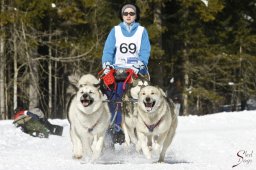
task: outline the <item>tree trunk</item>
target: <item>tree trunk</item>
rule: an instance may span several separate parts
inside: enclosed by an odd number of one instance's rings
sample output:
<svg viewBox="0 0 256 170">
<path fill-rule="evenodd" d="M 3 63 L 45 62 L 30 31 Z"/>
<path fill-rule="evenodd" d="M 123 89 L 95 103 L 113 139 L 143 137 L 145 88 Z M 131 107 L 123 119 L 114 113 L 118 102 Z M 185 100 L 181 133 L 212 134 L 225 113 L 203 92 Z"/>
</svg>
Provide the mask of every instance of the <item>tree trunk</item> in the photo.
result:
<svg viewBox="0 0 256 170">
<path fill-rule="evenodd" d="M 4 82 L 5 78 L 5 73 L 4 75 L 5 67 L 5 63 L 4 48 L 5 44 L 4 40 L 4 36 L 2 35 L 0 35 L 0 64 L 1 62 L 0 67 L 0 119 L 4 118 L 5 112 L 5 89 L 4 85 L 5 81 Z M 4 0 L 1 0 L 1 13 L 4 13 L 4 7 L 5 3 Z M 0 27 L 0 29 L 2 32 L 4 28 L 2 27 Z"/>
<path fill-rule="evenodd" d="M 5 112 L 5 89 L 4 85 L 5 81 L 3 80 L 5 80 L 4 71 L 5 66 L 4 45 L 4 38 L 2 37 L 0 37 L 0 64 L 1 62 L 0 67 L 0 111 L 1 117 L 0 117 L 1 119 L 4 118 Z"/>
<path fill-rule="evenodd" d="M 188 66 L 189 59 L 188 59 L 187 42 L 184 42 L 183 59 L 184 57 L 183 61 L 183 65 L 182 69 L 183 67 L 184 78 L 184 82 L 183 99 L 183 115 L 187 116 L 188 114 L 189 116 L 188 109 L 188 102 L 189 86 L 189 78 L 188 69 L 184 67 Z"/>
<path fill-rule="evenodd" d="M 187 116 L 188 114 L 189 116 L 188 109 L 188 100 L 189 78 L 189 68 L 185 68 L 187 67 L 189 63 L 188 52 L 188 42 L 189 42 L 186 38 L 188 33 L 184 33 L 185 35 L 184 40 L 184 44 L 182 57 L 182 61 L 181 66 L 182 64 L 182 68 L 181 72 L 183 73 L 182 77 L 184 78 L 183 89 L 183 115 Z M 188 8 L 183 14 L 183 16 L 182 16 L 186 22 L 187 25 L 189 13 Z"/>
<path fill-rule="evenodd" d="M 51 46 L 49 46 L 49 54 L 48 69 L 48 92 L 49 90 L 48 95 L 48 110 L 47 117 L 51 117 L 52 113 L 52 98 L 53 94 L 52 85 L 53 84 L 52 81 L 52 60 L 51 62 L 52 54 L 52 50 Z M 50 24 L 50 29 L 49 33 L 50 31 L 49 38 L 49 44 L 51 44 L 52 39 L 51 30 L 51 22 Z"/>
<path fill-rule="evenodd" d="M 185 73 L 185 89 L 183 95 L 183 115 L 187 116 L 188 114 L 189 116 L 188 109 L 188 90 L 187 92 L 188 87 L 189 77 L 187 73 Z"/>
<path fill-rule="evenodd" d="M 33 59 L 30 59 L 29 63 L 30 67 L 30 79 L 31 79 L 29 87 L 29 109 L 34 108 L 39 106 L 39 90 L 38 67 L 38 61 L 33 61 Z"/>
<path fill-rule="evenodd" d="M 56 75 L 60 75 L 58 73 L 58 65 L 57 61 L 53 61 L 55 62 L 54 65 L 54 75 L 55 73 L 54 80 L 54 117 L 56 118 L 58 110 L 57 104 L 59 104 L 57 103 L 61 101 L 58 101 L 58 94 L 59 96 L 58 91 L 58 76 Z"/>
<path fill-rule="evenodd" d="M 15 110 L 18 106 L 17 101 L 18 103 L 17 90 L 18 72 L 17 57 L 18 57 L 17 54 L 17 40 L 16 29 L 15 31 L 16 27 L 16 24 L 14 24 L 13 43 L 14 52 L 13 57 L 13 63 L 14 71 L 13 86 L 13 109 Z"/>
<path fill-rule="evenodd" d="M 155 56 L 160 59 L 158 60 L 160 61 L 155 61 L 152 68 L 153 69 L 152 72 L 155 77 L 153 79 L 155 83 L 161 87 L 163 87 L 163 78 L 164 80 L 163 73 L 163 68 L 162 64 L 163 58 L 162 56 Z M 156 24 L 159 31 L 159 33 L 162 29 L 162 25 L 161 12 L 162 14 L 161 7 L 161 2 L 157 2 L 156 4 L 155 2 L 154 15 L 154 23 Z M 158 41 L 158 45 L 161 50 L 162 48 L 162 39 L 161 32 Z"/>
<path fill-rule="evenodd" d="M 26 36 L 25 30 L 23 22 L 21 22 L 23 38 L 25 45 L 25 51 L 27 60 L 30 73 L 29 91 L 29 109 L 34 108 L 39 106 L 39 91 L 40 93 L 39 86 L 38 69 L 38 61 L 34 60 L 33 59 L 30 55 L 30 52 L 27 41 Z"/>
</svg>

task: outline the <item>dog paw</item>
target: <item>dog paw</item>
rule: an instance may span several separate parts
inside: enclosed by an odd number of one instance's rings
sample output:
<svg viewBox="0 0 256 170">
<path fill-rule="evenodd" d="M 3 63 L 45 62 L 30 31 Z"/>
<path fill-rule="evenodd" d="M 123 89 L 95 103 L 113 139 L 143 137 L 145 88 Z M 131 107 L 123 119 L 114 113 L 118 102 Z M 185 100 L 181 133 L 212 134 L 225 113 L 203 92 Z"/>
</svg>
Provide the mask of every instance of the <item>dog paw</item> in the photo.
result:
<svg viewBox="0 0 256 170">
<path fill-rule="evenodd" d="M 161 155 L 158 161 L 158 163 L 164 163 L 164 157 L 161 157 Z"/>
<path fill-rule="evenodd" d="M 82 155 L 73 155 L 73 157 L 71 158 L 79 160 L 82 159 Z"/>
<path fill-rule="evenodd" d="M 132 143 L 129 143 L 125 142 L 124 145 L 124 147 L 128 149 L 132 147 L 132 146 L 136 146 Z"/>
<path fill-rule="evenodd" d="M 162 147 L 158 144 L 156 143 L 153 148 L 154 152 L 158 154 L 160 154 L 161 150 Z"/>
<path fill-rule="evenodd" d="M 95 151 L 94 153 L 93 151 L 92 158 L 92 162 L 93 162 L 99 158 L 101 154 L 101 151 Z"/>
<path fill-rule="evenodd" d="M 153 150 L 152 146 L 148 146 L 150 152 L 151 151 Z"/>
<path fill-rule="evenodd" d="M 147 159 L 151 159 L 152 157 L 153 156 L 149 153 L 147 154 L 145 154 L 145 156 Z"/>
<path fill-rule="evenodd" d="M 86 164 L 91 163 L 92 160 L 87 156 L 83 157 L 83 159 L 81 161 L 82 164 Z"/>
<path fill-rule="evenodd" d="M 137 143 L 136 146 L 136 150 L 139 154 L 141 151 L 141 145 Z"/>
<path fill-rule="evenodd" d="M 145 147 L 142 146 L 142 150 L 144 154 L 144 155 L 147 159 L 151 159 L 152 158 L 152 154 L 148 147 L 147 146 Z"/>
</svg>

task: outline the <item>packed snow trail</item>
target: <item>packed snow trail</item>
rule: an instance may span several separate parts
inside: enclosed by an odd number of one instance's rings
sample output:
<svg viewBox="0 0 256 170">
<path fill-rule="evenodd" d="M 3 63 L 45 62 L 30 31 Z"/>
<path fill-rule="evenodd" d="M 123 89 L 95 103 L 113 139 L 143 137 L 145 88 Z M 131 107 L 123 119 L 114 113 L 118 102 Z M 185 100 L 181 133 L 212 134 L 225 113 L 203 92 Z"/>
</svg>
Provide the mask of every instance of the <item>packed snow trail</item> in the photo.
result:
<svg viewBox="0 0 256 170">
<path fill-rule="evenodd" d="M 0 121 L 0 170 L 73 170 L 88 169 L 92 170 L 96 169 L 103 170 L 101 169 L 143 170 L 163 170 L 167 169 L 180 170 L 239 170 L 243 169 L 248 170 L 256 170 L 256 111 L 244 111 L 242 112 L 234 112 L 220 113 L 203 116 L 196 116 L 178 117 L 179 120 L 176 135 L 166 155 L 165 163 L 156 163 L 157 158 L 155 157 L 151 160 L 145 159 L 143 155 L 135 152 L 134 147 L 126 151 L 122 146 L 116 145 L 115 152 L 107 148 L 98 162 L 94 164 L 82 164 L 80 161 L 72 159 L 72 146 L 69 135 L 69 124 L 67 120 L 60 120 L 58 119 L 50 120 L 52 123 L 64 126 L 63 136 L 58 136 L 50 135 L 48 139 L 32 137 L 22 132 L 12 124 L 12 120 L 5 120 Z"/>
</svg>

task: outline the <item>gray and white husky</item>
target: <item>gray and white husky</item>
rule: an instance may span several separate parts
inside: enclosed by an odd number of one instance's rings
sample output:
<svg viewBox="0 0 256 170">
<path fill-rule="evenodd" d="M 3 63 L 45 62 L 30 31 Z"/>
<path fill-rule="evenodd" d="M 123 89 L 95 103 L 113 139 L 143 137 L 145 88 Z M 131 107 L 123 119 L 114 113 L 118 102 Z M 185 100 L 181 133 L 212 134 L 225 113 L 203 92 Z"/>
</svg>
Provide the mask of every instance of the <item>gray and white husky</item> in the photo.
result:
<svg viewBox="0 0 256 170">
<path fill-rule="evenodd" d="M 70 124 L 70 135 L 73 146 L 73 158 L 80 159 L 84 156 L 85 160 L 92 161 L 92 162 L 99 158 L 101 154 L 104 142 L 105 134 L 109 126 L 111 115 L 107 103 L 104 102 L 103 96 L 100 89 L 94 84 L 100 82 L 92 75 L 89 74 L 82 77 L 81 78 L 78 83 L 78 89 L 76 93 L 72 98 L 69 104 L 68 109 L 68 117 Z"/>
<path fill-rule="evenodd" d="M 136 148 L 138 152 L 141 148 L 146 158 L 151 159 L 153 151 L 159 154 L 159 163 L 164 161 L 166 151 L 170 145 L 175 134 L 176 129 L 177 125 L 177 116 L 174 112 L 174 104 L 168 100 L 165 94 L 162 89 L 154 86 L 146 86 L 140 90 L 138 97 L 138 103 L 137 112 L 138 116 L 136 128 L 138 136 L 138 142 Z"/>
<path fill-rule="evenodd" d="M 139 78 L 134 80 L 131 87 L 130 87 L 124 95 L 123 100 L 123 114 L 122 119 L 123 117 L 122 126 L 124 131 L 125 137 L 125 142 L 127 147 L 128 145 L 128 148 L 131 144 L 132 143 L 136 145 L 137 144 L 137 140 L 136 127 L 138 116 L 136 111 L 135 111 L 138 105 L 137 103 L 138 99 L 138 95 L 140 91 L 143 87 L 148 86 L 150 82 L 147 79 L 140 77 Z"/>
</svg>

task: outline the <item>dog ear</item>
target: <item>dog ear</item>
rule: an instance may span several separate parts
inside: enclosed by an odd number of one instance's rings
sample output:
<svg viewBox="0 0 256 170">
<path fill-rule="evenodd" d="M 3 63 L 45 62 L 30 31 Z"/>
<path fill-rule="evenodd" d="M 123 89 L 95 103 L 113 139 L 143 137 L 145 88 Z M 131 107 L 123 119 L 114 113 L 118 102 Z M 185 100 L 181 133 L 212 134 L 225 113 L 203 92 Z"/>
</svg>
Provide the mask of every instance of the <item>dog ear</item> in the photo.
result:
<svg viewBox="0 0 256 170">
<path fill-rule="evenodd" d="M 77 85 L 78 82 L 80 77 L 78 74 L 74 73 L 74 74 L 68 76 L 68 80 L 70 84 Z"/>
<path fill-rule="evenodd" d="M 140 73 L 138 73 L 138 78 L 142 80 L 150 82 L 150 78 L 149 74 L 146 74 L 144 75 Z"/>
<path fill-rule="evenodd" d="M 133 87 L 137 86 L 138 84 L 139 79 L 133 79 L 132 84 Z"/>
<path fill-rule="evenodd" d="M 68 78 L 68 83 L 69 85 L 67 89 L 67 93 L 72 93 L 70 94 L 75 93 L 77 92 L 79 88 L 77 84 L 79 80 L 79 75 L 76 73 L 69 75 Z"/>
<path fill-rule="evenodd" d="M 158 87 L 159 90 L 162 96 L 167 97 L 166 93 L 163 91 L 164 90 Z"/>
</svg>

